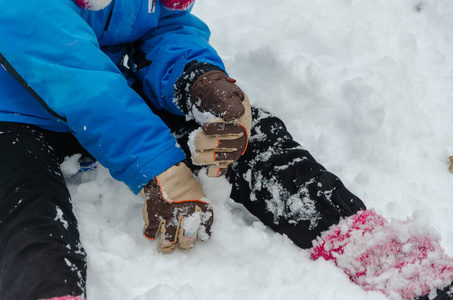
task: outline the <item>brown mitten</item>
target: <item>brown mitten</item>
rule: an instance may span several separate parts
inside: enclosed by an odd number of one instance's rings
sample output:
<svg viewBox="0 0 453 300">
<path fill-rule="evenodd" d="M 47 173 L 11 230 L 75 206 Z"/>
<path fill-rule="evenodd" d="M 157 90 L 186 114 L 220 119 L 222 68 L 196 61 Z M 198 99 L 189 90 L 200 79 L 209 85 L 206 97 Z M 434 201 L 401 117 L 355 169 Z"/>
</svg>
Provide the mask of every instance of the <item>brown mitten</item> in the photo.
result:
<svg viewBox="0 0 453 300">
<path fill-rule="evenodd" d="M 141 193 L 145 200 L 143 208 L 143 218 L 145 223 L 143 231 L 145 237 L 152 240 L 156 239 L 161 232 L 161 236 L 157 247 L 160 252 L 167 253 L 173 252 L 177 244 L 180 249 L 185 250 L 190 249 L 194 246 L 197 237 L 203 240 L 207 240 L 211 234 L 211 227 L 213 220 L 213 213 L 212 208 L 205 196 L 199 182 L 194 178 L 190 169 L 183 162 L 173 166 L 153 179 L 142 189 Z"/>
<path fill-rule="evenodd" d="M 453 156 L 450 156 L 449 159 L 450 160 L 450 164 L 449 171 L 453 173 Z"/>
<path fill-rule="evenodd" d="M 244 92 L 235 84 L 235 80 L 227 76 L 224 72 L 216 70 L 208 72 L 198 77 L 191 87 L 190 98 L 192 105 L 202 113 L 207 112 L 212 113 L 214 116 L 219 117 L 226 121 L 234 121 L 243 116 L 245 112 L 245 108 L 242 102 L 244 98 Z"/>
<path fill-rule="evenodd" d="M 227 122 L 220 118 L 213 118 L 208 120 L 204 123 L 199 131 L 197 131 L 193 142 L 194 146 L 192 155 L 193 163 L 196 165 L 208 166 L 208 176 L 213 177 L 217 177 L 225 174 L 229 165 L 237 160 L 243 155 L 247 147 L 251 124 L 251 110 L 247 94 L 242 102 L 245 108 L 245 112 L 239 120 Z"/>
<path fill-rule="evenodd" d="M 236 161 L 245 151 L 247 147 L 251 124 L 251 109 L 249 99 L 239 87 L 235 84 L 235 80 L 230 78 L 223 72 L 217 70 L 208 72 L 200 76 L 192 85 L 190 98 L 193 106 L 193 114 L 195 118 L 202 126 L 201 130 L 197 132 L 194 142 L 193 164 L 198 165 L 203 165 L 208 166 L 208 176 L 212 177 L 216 177 L 224 174 L 230 164 Z M 210 117 L 203 116 L 204 112 L 210 114 Z"/>
</svg>

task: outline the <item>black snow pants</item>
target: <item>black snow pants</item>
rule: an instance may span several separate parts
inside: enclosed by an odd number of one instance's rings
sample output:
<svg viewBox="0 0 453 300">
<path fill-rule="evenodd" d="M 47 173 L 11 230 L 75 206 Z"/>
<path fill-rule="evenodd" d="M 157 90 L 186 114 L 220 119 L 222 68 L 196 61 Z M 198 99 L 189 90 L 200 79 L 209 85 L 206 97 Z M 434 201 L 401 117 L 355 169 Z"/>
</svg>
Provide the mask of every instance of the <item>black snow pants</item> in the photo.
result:
<svg viewBox="0 0 453 300">
<path fill-rule="evenodd" d="M 86 274 L 85 252 L 80 243 L 76 220 L 73 211 L 70 196 L 59 166 L 65 155 L 70 155 L 84 150 L 77 151 L 77 142 L 71 134 L 49 132 L 30 125 L 0 122 L 0 300 L 35 300 L 67 295 L 79 296 L 84 294 Z"/>
<path fill-rule="evenodd" d="M 275 231 L 286 235 L 298 246 L 302 248 L 310 248 L 314 239 L 331 226 L 338 223 L 340 218 L 352 215 L 358 211 L 366 208 L 363 202 L 346 188 L 338 177 L 329 172 L 292 138 L 282 120 L 263 110 L 252 107 L 253 118 L 248 147 L 244 155 L 230 167 L 226 175 L 227 180 L 232 184 L 231 198 L 235 201 L 244 205 L 250 212 Z M 175 116 L 162 111 L 155 111 L 170 128 L 188 157 L 191 155 L 188 143 L 189 134 L 199 126 L 193 121 L 188 121 L 183 117 Z M 188 159 L 187 163 L 195 173 L 199 168 Z"/>
<path fill-rule="evenodd" d="M 86 276 L 85 253 L 79 242 L 79 236 L 69 194 L 60 170 L 59 164 L 64 156 L 74 154 L 77 143 L 71 134 L 54 133 L 27 125 L 0 122 L 0 300 L 25 299 L 33 300 L 55 296 L 83 294 Z M 226 175 L 232 186 L 231 198 L 242 204 L 265 224 L 280 233 L 285 234 L 301 248 L 309 248 L 320 233 L 338 222 L 340 218 L 351 215 L 365 207 L 362 201 L 345 188 L 341 181 L 322 166 L 292 138 L 281 120 L 262 110 L 253 108 L 253 122 L 248 150 L 230 169 Z M 189 158 L 190 156 L 187 140 L 190 133 L 199 126 L 195 123 L 162 111 L 156 111 L 172 130 Z M 197 169 L 188 159 L 187 163 L 196 173 Z"/>
</svg>

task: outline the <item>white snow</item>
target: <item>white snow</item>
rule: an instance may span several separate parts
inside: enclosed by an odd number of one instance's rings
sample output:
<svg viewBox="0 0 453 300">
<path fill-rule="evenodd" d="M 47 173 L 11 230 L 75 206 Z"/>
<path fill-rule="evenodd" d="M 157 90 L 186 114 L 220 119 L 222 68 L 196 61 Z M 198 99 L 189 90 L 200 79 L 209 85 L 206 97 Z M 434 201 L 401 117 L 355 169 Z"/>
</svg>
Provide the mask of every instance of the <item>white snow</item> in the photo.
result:
<svg viewBox="0 0 453 300">
<path fill-rule="evenodd" d="M 450 221 L 453 214 L 453 174 L 448 172 L 448 156 L 453 154 L 453 2 L 449 0 L 385 0 L 285 1 L 257 0 L 197 0 L 193 12 L 210 25 L 212 33 L 212 43 L 224 59 L 229 73 L 246 92 L 254 105 L 268 109 L 284 120 L 293 136 L 328 169 L 339 176 L 346 186 L 387 219 L 405 219 L 415 213 L 422 216 L 441 236 L 441 244 L 449 255 L 453 257 L 453 228 Z M 159 254 L 156 249 L 157 242 L 150 242 L 142 236 L 141 198 L 132 194 L 124 184 L 114 181 L 103 167 L 94 171 L 78 174 L 68 179 L 84 247 L 88 254 L 88 295 L 90 300 L 195 299 L 261 299 L 357 299 L 380 300 L 388 298 L 377 292 L 366 292 L 351 282 L 344 273 L 330 262 L 311 260 L 307 252 L 296 247 L 286 238 L 265 227 L 239 205 L 228 199 L 229 186 L 224 180 L 200 177 L 214 209 L 213 237 L 208 242 L 200 242 L 189 252 L 176 251 L 170 255 Z"/>
<path fill-rule="evenodd" d="M 69 177 L 76 174 L 81 169 L 79 164 L 78 162 L 81 157 L 81 154 L 76 154 L 74 155 L 66 158 L 64 162 L 60 165 L 62 171 L 65 177 Z"/>
<path fill-rule="evenodd" d="M 62 223 L 65 229 L 68 230 L 69 223 L 64 219 L 63 215 L 63 211 L 58 207 L 56 209 L 56 217 L 53 219 L 56 221 Z"/>
</svg>

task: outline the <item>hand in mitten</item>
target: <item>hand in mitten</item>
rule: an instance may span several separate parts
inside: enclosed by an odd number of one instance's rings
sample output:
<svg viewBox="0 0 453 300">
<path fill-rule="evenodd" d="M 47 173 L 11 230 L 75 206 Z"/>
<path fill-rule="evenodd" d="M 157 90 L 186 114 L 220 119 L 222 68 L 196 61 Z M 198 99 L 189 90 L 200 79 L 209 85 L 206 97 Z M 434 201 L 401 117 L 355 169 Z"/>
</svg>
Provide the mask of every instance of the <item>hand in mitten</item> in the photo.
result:
<svg viewBox="0 0 453 300">
<path fill-rule="evenodd" d="M 200 165 L 209 166 L 208 172 L 208 176 L 213 177 L 223 175 L 226 171 L 229 165 L 238 159 L 245 151 L 247 147 L 251 124 L 251 108 L 248 98 L 239 87 L 235 84 L 235 80 L 231 79 L 222 71 L 214 70 L 216 71 L 210 71 L 198 77 L 191 87 L 190 98 L 193 116 L 202 125 L 201 130 L 198 131 L 194 140 L 194 146 L 193 161 L 195 165 Z"/>
<path fill-rule="evenodd" d="M 143 189 L 141 193 L 145 200 L 143 208 L 144 227 L 143 232 L 146 238 L 153 240 L 161 233 L 160 240 L 157 247 L 160 252 L 167 253 L 173 252 L 177 244 L 180 249 L 185 250 L 190 249 L 194 246 L 197 237 L 203 240 L 207 240 L 211 234 L 211 227 L 213 220 L 213 213 L 212 208 L 208 201 L 205 197 L 202 188 L 188 167 L 184 163 L 180 163 L 173 166 L 150 181 Z"/>
</svg>

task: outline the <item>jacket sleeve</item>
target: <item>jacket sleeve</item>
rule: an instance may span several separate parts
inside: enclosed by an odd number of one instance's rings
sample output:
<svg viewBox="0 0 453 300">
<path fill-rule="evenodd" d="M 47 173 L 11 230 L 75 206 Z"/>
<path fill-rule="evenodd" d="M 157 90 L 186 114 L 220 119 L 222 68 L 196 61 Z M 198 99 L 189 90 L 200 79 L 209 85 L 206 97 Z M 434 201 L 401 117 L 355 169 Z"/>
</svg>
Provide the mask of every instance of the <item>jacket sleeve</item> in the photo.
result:
<svg viewBox="0 0 453 300">
<path fill-rule="evenodd" d="M 3 66 L 25 87 L 33 93 L 39 102 L 63 122 L 66 122 L 69 128 L 85 148 L 103 165 L 108 168 L 115 179 L 125 182 L 137 194 L 147 182 L 171 166 L 183 160 L 185 156 L 166 125 L 152 112 L 144 102 L 128 85 L 125 78 L 109 58 L 100 50 L 96 36 L 91 27 L 72 9 L 59 0 L 39 1 L 17 0 L 12 1 L 0 0 L 0 52 Z"/>
<path fill-rule="evenodd" d="M 206 24 L 188 11 L 171 11 L 164 8 L 161 4 L 161 14 L 157 27 L 147 34 L 140 46 L 140 52 L 145 53 L 149 65 L 138 70 L 136 74 L 139 79 L 143 84 L 144 88 L 144 93 L 148 96 L 155 107 L 159 109 L 164 109 L 174 114 L 183 115 L 182 111 L 174 98 L 175 86 L 176 81 L 182 74 L 186 65 L 193 60 L 209 63 L 224 70 L 223 62 L 217 53 L 209 43 L 210 31 Z"/>
</svg>

